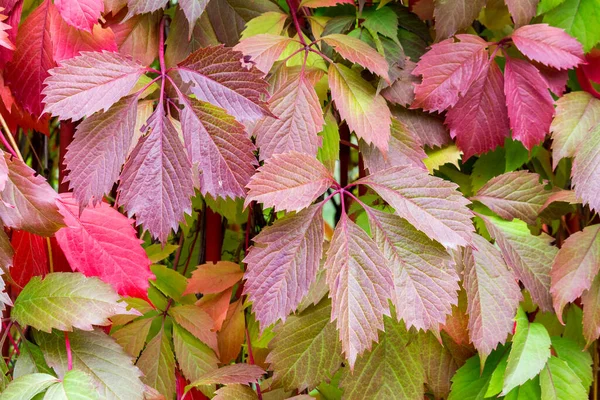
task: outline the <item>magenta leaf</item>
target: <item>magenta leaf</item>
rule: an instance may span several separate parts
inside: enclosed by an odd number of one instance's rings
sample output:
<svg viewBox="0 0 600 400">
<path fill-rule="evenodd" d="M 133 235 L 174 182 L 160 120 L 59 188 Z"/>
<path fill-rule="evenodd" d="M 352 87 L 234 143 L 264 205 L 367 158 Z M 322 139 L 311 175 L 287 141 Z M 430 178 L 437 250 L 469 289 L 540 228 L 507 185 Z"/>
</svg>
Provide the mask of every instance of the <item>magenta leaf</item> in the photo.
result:
<svg viewBox="0 0 600 400">
<path fill-rule="evenodd" d="M 74 27 L 80 29 L 90 32 L 92 31 L 94 24 L 96 24 L 101 14 L 104 10 L 104 5 L 103 0 L 55 0 L 55 5 L 65 22 Z"/>
</svg>

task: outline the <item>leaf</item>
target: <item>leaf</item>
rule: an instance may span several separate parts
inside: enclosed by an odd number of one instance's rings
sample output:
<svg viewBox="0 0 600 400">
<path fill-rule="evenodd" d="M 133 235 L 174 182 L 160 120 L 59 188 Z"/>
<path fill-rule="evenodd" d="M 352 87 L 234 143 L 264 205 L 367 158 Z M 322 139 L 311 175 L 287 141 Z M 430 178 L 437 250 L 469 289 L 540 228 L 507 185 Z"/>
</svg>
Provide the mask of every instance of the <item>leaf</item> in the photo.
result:
<svg viewBox="0 0 600 400">
<path fill-rule="evenodd" d="M 72 399 L 91 400 L 96 400 L 101 399 L 90 376 L 83 372 L 75 370 L 71 370 L 66 373 L 62 381 L 51 386 L 47 391 L 43 399 L 54 400 L 68 400 Z"/>
<path fill-rule="evenodd" d="M 69 171 L 67 178 L 69 185 L 82 208 L 87 206 L 91 201 L 93 205 L 100 203 L 104 195 L 110 191 L 117 180 L 121 169 L 129 152 L 135 132 L 138 100 L 137 96 L 133 95 L 121 99 L 107 111 L 94 114 L 77 125 L 74 139 L 69 145 L 65 157 L 66 167 Z"/>
<path fill-rule="evenodd" d="M 592 128 L 600 122 L 600 101 L 587 92 L 579 91 L 566 94 L 556 102 L 556 115 L 550 127 L 553 139 L 552 152 L 553 168 L 556 169 L 559 161 L 565 157 L 573 157 L 582 146 Z"/>
<path fill-rule="evenodd" d="M 402 324 L 386 316 L 385 321 L 385 333 L 381 333 L 379 343 L 373 346 L 373 350 L 359 358 L 356 364 L 354 372 L 346 370 L 341 381 L 341 385 L 344 390 L 344 397 L 350 400 L 354 399 L 375 398 L 400 398 L 410 400 L 421 400 L 424 396 L 423 384 L 425 380 L 424 370 L 420 360 L 418 342 L 414 341 L 411 344 L 411 337 Z"/>
<path fill-rule="evenodd" d="M 265 372 L 263 369 L 258 366 L 249 364 L 234 364 L 219 368 L 207 373 L 203 374 L 200 378 L 193 382 L 190 386 L 196 386 L 216 384 L 230 385 L 231 384 L 248 384 L 257 382 Z"/>
<path fill-rule="evenodd" d="M 99 24 L 94 25 L 90 32 L 77 29 L 65 22 L 58 12 L 53 12 L 49 14 L 50 22 L 50 31 L 53 47 L 53 56 L 55 61 L 58 62 L 78 56 L 81 52 L 88 51 L 105 51 L 117 52 L 117 46 L 114 33 L 111 28 L 104 28 Z"/>
<path fill-rule="evenodd" d="M 465 94 L 448 112 L 446 116 L 446 123 L 450 129 L 450 136 L 456 139 L 457 146 L 464 152 L 463 161 L 468 159 L 473 155 L 484 153 L 493 150 L 504 143 L 505 139 L 510 135 L 505 96 L 503 90 L 504 78 L 497 64 L 491 60 Z"/>
<path fill-rule="evenodd" d="M 259 155 L 262 160 L 266 160 L 277 154 L 294 151 L 308 154 L 312 156 L 316 155 L 322 141 L 318 134 L 322 129 L 325 122 L 317 94 L 314 87 L 322 75 L 320 71 L 309 73 L 302 71 L 297 74 L 292 72 L 270 98 L 270 108 L 276 118 L 268 116 L 261 118 L 254 128 L 253 133 L 256 137 L 256 143 L 260 150 Z"/>
<path fill-rule="evenodd" d="M 551 355 L 550 348 L 551 343 L 549 335 L 544 326 L 538 323 L 529 323 L 525 312 L 521 309 L 517 312 L 515 333 L 512 340 L 512 347 L 508 357 L 508 361 L 504 378 L 502 395 L 506 394 L 516 387 L 523 384 L 528 380 L 534 378 L 544 367 Z"/>
<path fill-rule="evenodd" d="M 350 365 L 353 370 L 357 356 L 372 348 L 372 341 L 377 341 L 378 330 L 383 330 L 383 316 L 390 314 L 388 301 L 393 295 L 393 275 L 386 265 L 386 261 L 374 242 L 364 231 L 343 213 L 334 233 L 324 267 L 326 271 L 326 280 L 330 290 L 329 296 L 332 300 L 332 321 L 335 320 L 344 353 Z"/>
<path fill-rule="evenodd" d="M 390 78 L 388 75 L 388 64 L 384 57 L 366 43 L 359 39 L 347 35 L 339 34 L 330 34 L 320 38 L 326 43 L 333 48 L 344 58 L 365 68 L 389 82 Z"/>
<path fill-rule="evenodd" d="M 435 20 L 436 40 L 445 39 L 452 36 L 458 31 L 468 27 L 477 17 L 485 4 L 485 0 L 456 0 L 452 1 L 440 0 L 435 0 L 434 16 Z"/>
<path fill-rule="evenodd" d="M 544 139 L 549 130 L 554 112 L 553 101 L 548 89 L 548 84 L 535 67 L 527 62 L 519 59 L 507 58 L 505 69 L 505 80 L 504 91 L 506 96 L 509 119 L 513 138 L 520 141 L 530 150 Z"/>
<path fill-rule="evenodd" d="M 199 379 L 203 374 L 208 373 L 217 369 L 217 365 L 219 361 L 210 347 L 203 343 L 186 330 L 175 324 L 173 328 L 173 338 L 175 354 L 177 358 L 178 364 L 187 379 L 191 381 Z"/>
<path fill-rule="evenodd" d="M 245 28 L 241 35 L 240 41 L 256 35 L 263 34 L 279 35 L 281 34 L 288 16 L 289 15 L 279 12 L 269 11 L 261 14 L 252 19 L 245 24 Z"/>
<path fill-rule="evenodd" d="M 422 144 L 431 147 L 439 147 L 450 144 L 452 141 L 444 124 L 444 120 L 435 114 L 431 114 L 418 110 L 410 110 L 402 108 L 394 108 L 393 115 L 399 122 L 405 126 L 407 130 L 420 140 Z"/>
<path fill-rule="evenodd" d="M 89 332 L 83 331 L 75 331 L 69 334 L 73 364 L 73 370 L 81 371 L 91 376 L 100 395 L 108 400 L 143 400 L 143 385 L 140 380 L 141 372 L 138 368 L 134 366 L 131 359 L 114 340 L 99 330 Z M 55 332 L 51 334 L 36 332 L 34 336 L 43 352 L 47 362 L 57 373 L 59 377 L 64 377 L 68 370 L 67 352 L 64 343 L 64 336 L 62 332 Z"/>
<path fill-rule="evenodd" d="M 6 67 L 4 78 L 13 91 L 14 97 L 25 110 L 40 117 L 43 112 L 42 97 L 43 82 L 49 75 L 48 71 L 56 65 L 52 57 L 53 50 L 50 33 L 50 21 L 49 14 L 57 11 L 50 0 L 45 1 L 31 13 L 20 26 L 16 41 L 16 48 L 12 60 Z"/>
<path fill-rule="evenodd" d="M 228 305 L 227 313 L 217 337 L 218 339 L 218 353 L 222 364 L 227 364 L 236 359 L 240 353 L 240 349 L 244 343 L 245 337 L 245 317 L 243 300 L 241 298 L 233 303 Z"/>
<path fill-rule="evenodd" d="M 218 350 L 216 333 L 212 331 L 213 321 L 209 315 L 199 307 L 195 305 L 180 305 L 182 306 L 171 307 L 169 310 L 169 315 L 171 315 L 176 322 L 208 346 L 216 351 Z"/>
<path fill-rule="evenodd" d="M 119 297 L 110 286 L 95 278 L 88 278 L 78 273 L 50 273 L 43 280 L 39 277 L 33 277 L 14 302 L 12 317 L 23 326 L 27 325 L 49 333 L 53 328 L 65 331 L 71 331 L 75 328 L 86 330 L 92 330 L 94 325 L 110 325 L 108 318 L 114 315 L 133 313 L 127 311 L 123 303 L 118 303 Z"/>
<path fill-rule="evenodd" d="M 338 4 L 350 4 L 354 5 L 354 0 L 302 0 L 299 6 L 312 8 L 325 7 L 330 7 L 334 6 Z"/>
<path fill-rule="evenodd" d="M 413 326 L 418 330 L 432 330 L 437 333 L 440 327 L 446 320 L 446 316 L 451 313 L 451 306 L 457 303 L 458 277 L 450 256 L 441 245 L 431 240 L 423 233 L 418 231 L 402 218 L 372 209 L 366 209 L 369 219 L 369 223 L 373 239 L 383 254 L 393 275 L 395 292 L 394 300 L 397 318 L 403 320 L 408 328 Z"/>
<path fill-rule="evenodd" d="M 175 359 L 171 347 L 170 341 L 166 334 L 163 326 L 160 331 L 146 346 L 142 354 L 137 361 L 136 364 L 143 373 L 142 382 L 154 388 L 166 398 L 171 397 L 176 390 L 175 373 Z"/>
<path fill-rule="evenodd" d="M 104 10 L 104 4 L 102 0 L 55 0 L 55 5 L 64 20 L 70 25 L 76 28 L 91 32 L 101 15 Z"/>
<path fill-rule="evenodd" d="M 5 188 L 0 194 L 1 199 L 0 206 L 0 218 L 5 226 L 30 232 L 42 236 L 51 236 L 64 225 L 63 218 L 59 212 L 56 203 L 58 195 L 42 176 L 36 174 L 34 170 L 18 159 L 11 156 L 7 153 L 2 153 L 8 168 L 8 179 L 5 184 Z"/>
<path fill-rule="evenodd" d="M 579 398 L 583 399 L 588 397 L 588 391 L 583 386 L 580 380 L 566 362 L 555 357 L 551 357 L 548 361 L 546 367 L 540 372 L 540 382 L 542 397 L 544 399 L 553 400 Z"/>
<path fill-rule="evenodd" d="M 388 142 L 390 134 L 391 116 L 389 109 L 383 97 L 376 93 L 375 89 L 361 77 L 359 73 L 340 64 L 332 63 L 329 67 L 329 82 L 332 98 L 340 114 L 341 118 L 345 120 L 351 131 L 355 132 L 357 136 L 368 144 L 373 144 L 385 153 L 388 148 Z"/>
<path fill-rule="evenodd" d="M 178 302 L 182 302 L 182 294 L 186 286 L 186 278 L 174 269 L 168 268 L 166 265 L 154 264 L 150 268 L 157 278 L 153 283 L 154 288 L 155 287 L 166 296 Z"/>
<path fill-rule="evenodd" d="M 521 27 L 514 31 L 511 37 L 514 44 L 523 54 L 532 60 L 536 61 L 553 68 L 560 69 L 568 69 L 576 67 L 577 65 L 585 62 L 582 45 L 561 29 L 550 26 L 547 24 L 534 24 Z"/>
<path fill-rule="evenodd" d="M 538 6 L 539 0 L 505 0 L 505 2 L 511 15 L 516 27 L 522 26 L 530 22 L 532 18 L 536 16 L 536 9 Z"/>
<path fill-rule="evenodd" d="M 0 268 L 3 273 L 10 276 L 9 269 L 13 264 L 13 259 L 14 251 L 10 241 L 8 237 L 5 232 L 0 232 Z"/>
<path fill-rule="evenodd" d="M 245 197 L 245 188 L 255 170 L 256 160 L 254 154 L 255 147 L 247 135 L 242 125 L 220 108 L 196 99 L 179 97 L 184 106 L 180 114 L 185 145 L 191 162 L 198 165 L 200 185 L 200 192 L 205 196 L 209 194 L 214 197 L 230 198 Z"/>
<path fill-rule="evenodd" d="M 600 225 L 593 225 L 585 228 L 580 232 L 576 232 L 565 241 L 562 246 L 553 262 L 551 273 L 551 287 L 550 291 L 553 298 L 554 309 L 559 320 L 563 323 L 562 317 L 564 306 L 580 297 L 584 291 L 590 290 L 594 278 L 600 269 Z"/>
<path fill-rule="evenodd" d="M 415 227 L 443 245 L 452 248 L 470 243 L 473 227 L 470 219 L 472 215 L 470 211 L 466 206 L 470 202 L 460 195 L 455 184 L 429 175 L 426 171 L 413 167 L 401 166 L 387 169 L 358 180 L 358 184 L 368 185 L 395 209 L 397 215 L 405 219 Z"/>
<path fill-rule="evenodd" d="M 264 229 L 253 239 L 254 245 L 249 251 L 244 261 L 248 266 L 244 277 L 246 281 L 244 291 L 252 302 L 252 310 L 263 328 L 272 324 L 280 319 L 285 322 L 287 316 L 296 309 L 303 298 L 308 292 L 310 285 L 315 281 L 323 247 L 323 227 L 322 204 L 316 204 L 294 215 L 289 215 L 277 221 L 271 226 Z"/>
<path fill-rule="evenodd" d="M 581 381 L 585 389 L 589 389 L 593 381 L 593 375 L 592 368 L 593 362 L 590 353 L 582 350 L 579 344 L 572 340 L 565 337 L 552 337 L 552 347 L 559 359 L 565 361 Z"/>
<path fill-rule="evenodd" d="M 474 235 L 474 244 L 476 249 L 466 247 L 463 254 L 464 272 L 464 279 L 463 284 L 468 298 L 469 334 L 471 340 L 478 351 L 480 358 L 484 360 L 499 343 L 504 343 L 509 333 L 512 333 L 514 317 L 520 301 L 522 297 L 520 288 L 513 275 L 506 265 L 499 250 L 479 235 Z"/>
<path fill-rule="evenodd" d="M 462 363 L 460 359 L 455 358 L 451 349 L 459 347 L 446 335 L 443 332 L 441 344 L 432 332 L 427 334 L 420 335 L 419 340 L 420 353 L 426 380 L 426 386 L 429 392 L 433 394 L 435 399 L 447 399 L 450 392 L 451 380 Z"/>
<path fill-rule="evenodd" d="M 129 323 L 111 334 L 111 335 L 116 341 L 127 353 L 135 358 L 139 357 L 140 353 L 144 347 L 154 318 L 142 318 Z"/>
<path fill-rule="evenodd" d="M 327 169 L 313 157 L 303 153 L 293 151 L 282 154 L 275 155 L 265 162 L 252 177 L 247 187 L 249 191 L 244 204 L 245 208 L 253 201 L 263 203 L 264 208 L 273 207 L 278 210 L 299 211 L 307 207 L 336 182 Z"/>
<path fill-rule="evenodd" d="M 43 237 L 24 231 L 14 230 L 9 244 L 6 238 L 7 247 L 6 253 L 12 243 L 12 247 L 8 253 L 11 259 L 9 262 L 2 263 L 2 266 L 12 265 L 10 269 L 10 276 L 15 283 L 22 288 L 26 285 L 33 276 L 44 275 L 49 272 L 47 249 L 47 242 Z M 14 257 L 12 257 L 12 248 L 14 248 Z M 20 289 L 14 293 L 16 294 L 20 293 Z M 19 289 L 13 286 L 12 290 Z"/>
<path fill-rule="evenodd" d="M 165 1 L 161 0 L 127 0 L 127 4 L 128 12 L 124 19 L 125 21 L 135 15 L 149 13 L 162 9 L 165 5 Z"/>
<path fill-rule="evenodd" d="M 581 300 L 583 307 L 583 335 L 586 342 L 586 346 L 588 346 L 600 336 L 600 275 L 596 275 L 592 282 L 590 289 L 583 293 Z"/>
<path fill-rule="evenodd" d="M 503 346 L 496 351 L 492 352 L 486 361 L 483 369 L 481 369 L 481 362 L 478 355 L 471 357 L 456 373 L 452 378 L 452 385 L 448 400 L 472 399 L 483 400 L 484 396 L 488 390 L 493 373 L 496 368 L 502 359 L 506 351 Z"/>
<path fill-rule="evenodd" d="M 209 0 L 181 0 L 178 4 L 182 9 L 185 15 L 188 20 L 190 29 L 189 30 L 189 35 L 188 39 L 191 38 L 192 33 L 197 21 L 199 20 Z"/>
<path fill-rule="evenodd" d="M 42 392 L 52 385 L 57 383 L 60 380 L 51 375 L 44 373 L 35 373 L 33 374 L 25 375 L 15 379 L 8 386 L 0 395 L 0 400 L 29 400 L 34 398 L 37 394 Z"/>
<path fill-rule="evenodd" d="M 524 284 L 525 288 L 529 291 L 534 302 L 539 306 L 542 311 L 552 311 L 552 300 L 549 292 L 550 286 L 550 271 L 552 263 L 558 251 L 556 247 L 549 245 L 554 239 L 543 232 L 538 236 L 533 236 L 525 223 L 519 220 L 508 222 L 495 217 L 479 215 L 483 220 L 489 233 L 496 241 L 508 266 L 512 268 L 518 279 Z"/>
<path fill-rule="evenodd" d="M 240 62 L 243 57 L 242 53 L 233 50 L 220 45 L 202 48 L 189 56 L 186 60 L 182 61 L 177 69 L 183 81 L 192 83 L 190 90 L 200 100 L 208 102 L 222 108 L 242 122 L 255 120 L 270 113 L 265 102 L 261 100 L 261 96 L 267 96 L 267 84 L 262 78 L 262 72 L 256 68 L 246 69 Z"/>
<path fill-rule="evenodd" d="M 44 359 L 44 355 L 37 345 L 36 345 L 24 338 L 21 342 L 20 354 L 14 367 L 13 378 L 16 379 L 22 376 L 35 373 L 45 373 L 53 375 L 54 373 L 47 364 Z"/>
<path fill-rule="evenodd" d="M 233 288 L 229 288 L 222 292 L 217 294 L 212 294 L 204 295 L 201 299 L 196 302 L 196 305 L 209 314 L 214 322 L 213 330 L 218 332 L 221 328 L 226 318 L 230 300 L 232 295 Z"/>
<path fill-rule="evenodd" d="M 190 171 L 191 165 L 174 125 L 165 114 L 163 109 L 159 107 L 148 120 L 146 128 L 150 133 L 141 139 L 126 163 L 120 178 L 121 182 L 119 189 L 119 204 L 123 205 L 129 216 L 136 215 L 136 223 L 140 224 L 164 244 L 171 230 L 177 230 L 179 222 L 183 221 L 185 213 L 191 214 L 191 202 L 190 198 L 194 193 L 192 178 Z"/>
<path fill-rule="evenodd" d="M 502 218 L 508 220 L 515 218 L 522 220 L 528 224 L 535 225 L 537 217 L 551 193 L 544 188 L 543 184 L 541 184 L 539 175 L 525 171 L 515 171 L 500 175 L 491 179 L 482 187 L 478 190 L 477 195 L 470 199 L 479 201 L 488 207 Z"/>
<path fill-rule="evenodd" d="M 219 261 L 215 263 L 210 262 L 205 264 L 200 265 L 193 271 L 191 276 L 188 280 L 188 285 L 183 294 L 199 293 L 206 294 L 219 293 L 231 287 L 241 280 L 245 273 L 240 268 L 239 264 L 227 261 Z"/>
<path fill-rule="evenodd" d="M 392 103 L 404 106 L 410 105 L 414 100 L 414 86 L 420 83 L 420 80 L 412 74 L 416 64 L 407 58 L 405 61 L 405 67 L 399 71 L 397 78 L 392 84 L 392 85 L 386 88 L 381 91 L 382 96 L 387 100 Z"/>
<path fill-rule="evenodd" d="M 421 57 L 412 73 L 416 76 L 423 75 L 422 83 L 415 85 L 415 100 L 410 108 L 422 108 L 426 111 L 442 111 L 457 104 L 459 98 L 465 95 L 470 87 L 477 79 L 482 71 L 489 61 L 486 49 L 487 44 L 484 40 L 472 35 L 457 35 L 460 41 L 455 43 L 453 39 L 448 39 L 433 45 L 429 51 Z"/>
<path fill-rule="evenodd" d="M 159 37 L 159 21 L 162 16 L 162 12 L 155 12 L 136 16 L 125 21 L 120 21 L 120 23 L 111 24 L 111 28 L 114 32 L 116 41 L 121 54 L 131 56 L 133 60 L 143 65 L 150 65 L 158 57 Z"/>
<path fill-rule="evenodd" d="M 570 0 L 562 2 L 544 15 L 543 22 L 563 29 L 572 36 L 577 38 L 583 44 L 584 52 L 589 52 L 600 40 L 600 27 L 595 23 L 600 17 L 597 0 Z"/>
<path fill-rule="evenodd" d="M 596 195 L 600 189 L 600 182 L 597 178 L 600 165 L 598 161 L 600 154 L 600 124 L 598 124 L 586 133 L 586 140 L 585 145 L 578 146 L 577 152 L 572 169 L 572 183 L 576 196 L 582 200 L 584 205 L 587 204 L 594 210 L 600 210 L 600 198 Z"/>
<path fill-rule="evenodd" d="M 258 399 L 256 392 L 251 388 L 247 386 L 236 384 L 225 386 L 215 391 L 216 396 L 212 399 L 217 400 L 238 399 L 241 400 L 254 400 Z"/>
<path fill-rule="evenodd" d="M 257 68 L 265 74 L 268 74 L 274 64 L 292 40 L 291 38 L 282 36 L 278 34 L 271 34 L 265 33 L 263 34 L 254 35 L 239 42 L 234 48 L 235 51 L 240 51 L 246 56 L 250 57 L 251 62 L 253 62 Z"/>
</svg>

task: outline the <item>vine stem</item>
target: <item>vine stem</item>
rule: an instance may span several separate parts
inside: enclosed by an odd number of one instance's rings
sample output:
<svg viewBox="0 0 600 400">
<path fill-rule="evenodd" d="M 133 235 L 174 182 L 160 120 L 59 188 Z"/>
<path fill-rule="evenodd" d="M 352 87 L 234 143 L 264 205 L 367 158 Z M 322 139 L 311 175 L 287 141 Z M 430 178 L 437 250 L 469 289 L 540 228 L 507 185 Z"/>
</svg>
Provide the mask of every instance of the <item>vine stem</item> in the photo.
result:
<svg viewBox="0 0 600 400">
<path fill-rule="evenodd" d="M 295 28 L 296 28 L 299 38 L 299 39 L 305 48 L 308 48 L 307 44 L 303 36 L 303 35 L 298 18 L 297 13 L 296 7 L 293 5 L 291 0 L 286 0 L 286 2 L 290 10 Z"/>
<path fill-rule="evenodd" d="M 67 355 L 68 371 L 72 370 L 73 366 L 72 356 L 70 340 L 67 331 L 64 331 L 65 343 L 65 344 Z"/>
<path fill-rule="evenodd" d="M 0 134 L 0 138 L 5 146 L 12 155 L 18 158 L 23 162 L 23 158 L 11 132 L 3 116 L 0 113 L 0 122 L 11 144 L 9 145 L 4 135 Z"/>
</svg>

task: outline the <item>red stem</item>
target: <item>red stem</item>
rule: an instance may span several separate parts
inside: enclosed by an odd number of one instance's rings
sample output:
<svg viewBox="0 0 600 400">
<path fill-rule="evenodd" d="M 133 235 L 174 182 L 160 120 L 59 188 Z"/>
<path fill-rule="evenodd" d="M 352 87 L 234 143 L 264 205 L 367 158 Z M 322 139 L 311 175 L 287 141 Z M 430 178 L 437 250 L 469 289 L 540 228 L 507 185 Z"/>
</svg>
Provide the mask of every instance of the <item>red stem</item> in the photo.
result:
<svg viewBox="0 0 600 400">
<path fill-rule="evenodd" d="M 206 213 L 206 237 L 205 244 L 206 248 L 205 257 L 205 262 L 216 262 L 221 260 L 222 241 L 223 237 L 222 222 L 221 216 L 217 213 L 213 211 L 207 206 L 205 211 Z"/>
<path fill-rule="evenodd" d="M 245 328 L 245 334 L 248 347 L 248 361 L 250 365 L 254 365 L 255 364 L 253 354 L 251 342 L 249 333 L 247 328 Z M 255 386 L 257 394 L 259 400 L 262 400 L 262 395 L 259 382 L 258 384 L 257 382 Z"/>
<path fill-rule="evenodd" d="M 293 4 L 292 5 L 292 0 L 286 0 L 287 3 L 290 10 L 295 28 L 297 31 L 299 38 L 299 39 L 305 48 L 308 47 L 303 35 L 297 14 L 297 5 Z"/>
<path fill-rule="evenodd" d="M 5 147 L 8 151 L 13 157 L 18 158 L 17 154 L 16 153 L 12 147 L 7 141 L 4 135 L 0 131 L 0 139 Z M 11 133 L 6 133 L 9 134 Z"/>
<path fill-rule="evenodd" d="M 70 340 L 69 339 L 68 332 L 65 331 L 64 334 L 65 340 L 65 344 L 67 355 L 68 367 L 68 371 L 72 370 L 73 366 L 72 356 Z"/>
</svg>

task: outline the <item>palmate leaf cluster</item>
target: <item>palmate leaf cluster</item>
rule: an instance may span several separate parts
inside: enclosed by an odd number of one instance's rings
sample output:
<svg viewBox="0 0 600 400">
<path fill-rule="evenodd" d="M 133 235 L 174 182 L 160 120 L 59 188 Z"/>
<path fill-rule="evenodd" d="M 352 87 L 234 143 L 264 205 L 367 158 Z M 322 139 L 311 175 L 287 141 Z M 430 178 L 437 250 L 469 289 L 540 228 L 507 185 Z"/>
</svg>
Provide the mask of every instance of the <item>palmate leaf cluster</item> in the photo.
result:
<svg viewBox="0 0 600 400">
<path fill-rule="evenodd" d="M 0 400 L 9 399 L 447 399 L 583 399 L 596 395 L 600 329 L 600 57 L 600 2 L 596 0 L 421 0 L 406 2 L 387 0 L 0 0 L 0 116 L 2 151 L 0 159 L 0 266 L 3 271 L 0 300 L 3 310 Z"/>
</svg>

